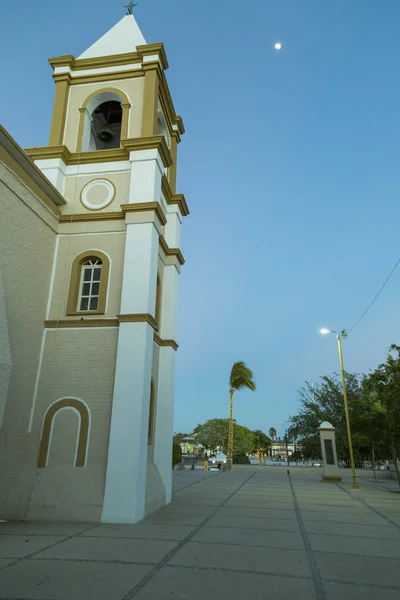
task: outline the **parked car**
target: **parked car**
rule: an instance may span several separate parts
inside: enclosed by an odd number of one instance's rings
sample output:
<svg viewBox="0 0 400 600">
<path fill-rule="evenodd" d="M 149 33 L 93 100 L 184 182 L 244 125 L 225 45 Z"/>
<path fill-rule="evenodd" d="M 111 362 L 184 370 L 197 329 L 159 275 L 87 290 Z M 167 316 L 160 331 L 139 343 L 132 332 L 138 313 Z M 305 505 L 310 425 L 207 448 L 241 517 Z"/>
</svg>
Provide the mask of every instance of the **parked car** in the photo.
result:
<svg viewBox="0 0 400 600">
<path fill-rule="evenodd" d="M 214 455 L 209 457 L 209 464 L 213 464 L 212 465 L 220 463 L 226 463 L 226 458 L 227 458 L 225 454 L 221 452 L 217 452 L 216 455 Z"/>
</svg>

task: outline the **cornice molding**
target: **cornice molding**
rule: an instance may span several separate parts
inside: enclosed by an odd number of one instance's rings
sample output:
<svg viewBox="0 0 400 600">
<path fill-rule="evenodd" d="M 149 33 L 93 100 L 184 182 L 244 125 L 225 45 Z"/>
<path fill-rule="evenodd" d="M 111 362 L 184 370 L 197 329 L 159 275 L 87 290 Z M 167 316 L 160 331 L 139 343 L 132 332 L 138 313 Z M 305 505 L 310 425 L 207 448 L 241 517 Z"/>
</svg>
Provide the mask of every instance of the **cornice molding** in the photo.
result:
<svg viewBox="0 0 400 600">
<path fill-rule="evenodd" d="M 118 323 L 147 323 L 157 332 L 159 328 L 159 325 L 157 321 L 151 314 L 147 313 L 138 313 L 136 314 L 121 314 L 117 315 Z"/>
<path fill-rule="evenodd" d="M 125 213 L 133 212 L 154 211 L 162 225 L 166 225 L 167 219 L 163 209 L 160 203 L 156 202 L 144 202 L 140 203 L 135 203 L 125 204 L 121 205 L 121 210 Z"/>
<path fill-rule="evenodd" d="M 161 157 L 164 167 L 170 167 L 172 164 L 172 157 L 164 136 L 159 135 L 155 136 L 133 138 L 129 138 L 121 141 L 121 143 L 126 150 L 131 151 L 136 151 L 153 149 L 157 149 Z"/>
<path fill-rule="evenodd" d="M 177 343 L 173 340 L 165 340 L 161 339 L 159 335 L 155 333 L 154 336 L 154 340 L 159 346 L 164 347 L 171 347 L 176 351 L 177 351 L 179 347 Z"/>
<path fill-rule="evenodd" d="M 184 265 L 185 261 L 185 260 L 181 251 L 179 248 L 170 248 L 167 244 L 164 237 L 161 235 L 159 239 L 159 244 L 162 249 L 166 255 L 167 256 L 176 256 L 177 259 L 180 265 Z"/>
</svg>

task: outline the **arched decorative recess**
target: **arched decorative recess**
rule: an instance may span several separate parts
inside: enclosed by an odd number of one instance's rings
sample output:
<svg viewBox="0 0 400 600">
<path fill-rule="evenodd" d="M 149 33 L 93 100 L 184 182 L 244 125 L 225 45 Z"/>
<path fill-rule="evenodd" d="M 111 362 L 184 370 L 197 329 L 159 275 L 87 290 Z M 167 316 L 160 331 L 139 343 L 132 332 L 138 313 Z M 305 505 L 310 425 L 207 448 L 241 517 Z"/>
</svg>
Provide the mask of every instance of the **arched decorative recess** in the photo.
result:
<svg viewBox="0 0 400 600">
<path fill-rule="evenodd" d="M 120 140 L 127 139 L 128 135 L 129 110 L 131 107 L 128 96 L 121 90 L 117 88 L 108 87 L 97 90 L 87 97 L 79 111 L 80 114 L 79 121 L 76 152 L 80 152 L 89 150 L 89 145 L 88 141 L 90 136 L 90 124 L 93 113 L 100 105 L 106 102 L 119 102 L 121 106 L 122 112 Z"/>
<path fill-rule="evenodd" d="M 52 426 L 56 414 L 62 409 L 68 408 L 75 409 L 79 414 L 79 429 L 75 465 L 77 467 L 84 467 L 86 463 L 90 423 L 90 413 L 86 404 L 81 400 L 74 398 L 64 398 L 53 403 L 47 410 L 44 419 L 38 459 L 38 467 L 43 468 L 47 466 Z"/>
<path fill-rule="evenodd" d="M 151 380 L 150 395 L 149 414 L 148 437 L 148 445 L 152 445 L 154 440 L 155 418 L 155 408 L 156 400 L 155 387 L 153 379 Z"/>
<path fill-rule="evenodd" d="M 72 264 L 66 314 L 70 316 L 84 314 L 105 314 L 108 284 L 110 268 L 110 259 L 108 255 L 96 249 L 92 249 L 81 253 L 75 257 Z M 90 283 L 89 297 L 97 297 L 96 308 L 93 310 L 89 304 L 83 309 L 80 301 L 84 291 L 84 285 Z M 93 263 L 88 265 L 93 272 L 91 279 L 86 282 L 84 278 L 85 265 L 89 263 Z M 100 269 L 100 275 L 97 275 L 95 268 Z M 94 264 L 97 260 L 99 265 Z M 92 291 L 97 293 L 92 295 Z M 96 283 L 96 288 L 93 287 Z"/>
</svg>

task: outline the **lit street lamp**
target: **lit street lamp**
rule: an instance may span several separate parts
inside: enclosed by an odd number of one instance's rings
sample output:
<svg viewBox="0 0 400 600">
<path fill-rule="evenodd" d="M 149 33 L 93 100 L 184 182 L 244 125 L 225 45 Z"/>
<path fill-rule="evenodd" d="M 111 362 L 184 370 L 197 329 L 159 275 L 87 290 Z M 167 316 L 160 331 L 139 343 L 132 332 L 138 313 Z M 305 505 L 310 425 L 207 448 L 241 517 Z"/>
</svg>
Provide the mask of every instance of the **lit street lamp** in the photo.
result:
<svg viewBox="0 0 400 600">
<path fill-rule="evenodd" d="M 352 440 L 350 422 L 348 406 L 347 395 L 347 391 L 345 381 L 345 375 L 343 363 L 342 347 L 341 342 L 341 338 L 345 339 L 348 337 L 346 330 L 342 330 L 340 334 L 339 334 L 334 331 L 329 329 L 324 328 L 319 330 L 321 334 L 325 334 L 332 333 L 336 335 L 338 344 L 338 349 L 343 391 L 343 395 L 345 411 L 346 422 L 350 459 L 352 474 L 353 482 L 351 487 L 354 489 L 358 489 L 359 487 L 356 477 L 354 458 Z"/>
</svg>

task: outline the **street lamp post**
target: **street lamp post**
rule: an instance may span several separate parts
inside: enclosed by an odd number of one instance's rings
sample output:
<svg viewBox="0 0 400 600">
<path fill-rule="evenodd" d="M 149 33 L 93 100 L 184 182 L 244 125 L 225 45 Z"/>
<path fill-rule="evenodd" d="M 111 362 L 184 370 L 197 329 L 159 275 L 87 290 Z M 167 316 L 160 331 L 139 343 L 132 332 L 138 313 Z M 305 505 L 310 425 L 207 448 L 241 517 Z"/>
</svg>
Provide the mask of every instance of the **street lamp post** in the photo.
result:
<svg viewBox="0 0 400 600">
<path fill-rule="evenodd" d="M 348 404 L 347 397 L 347 391 L 345 381 L 345 375 L 343 363 L 343 358 L 341 340 L 342 336 L 345 340 L 347 337 L 347 333 L 345 329 L 339 334 L 334 331 L 329 329 L 324 328 L 320 330 L 320 334 L 326 334 L 331 333 L 335 334 L 337 338 L 339 358 L 342 382 L 343 394 L 345 413 L 347 433 L 348 439 L 350 460 L 352 472 L 352 476 L 353 482 L 351 487 L 354 489 L 359 489 L 356 477 L 352 439 L 350 423 Z"/>
</svg>

